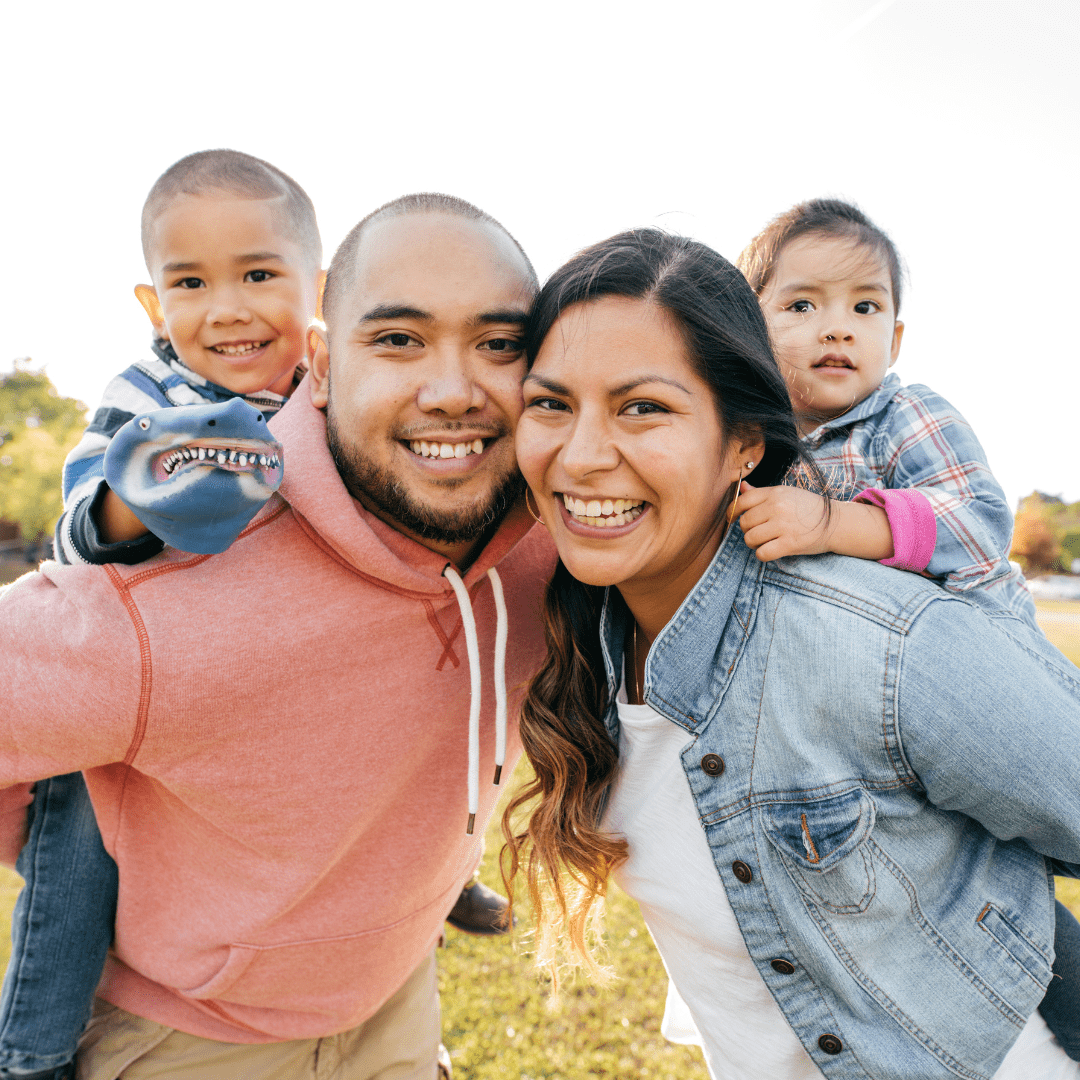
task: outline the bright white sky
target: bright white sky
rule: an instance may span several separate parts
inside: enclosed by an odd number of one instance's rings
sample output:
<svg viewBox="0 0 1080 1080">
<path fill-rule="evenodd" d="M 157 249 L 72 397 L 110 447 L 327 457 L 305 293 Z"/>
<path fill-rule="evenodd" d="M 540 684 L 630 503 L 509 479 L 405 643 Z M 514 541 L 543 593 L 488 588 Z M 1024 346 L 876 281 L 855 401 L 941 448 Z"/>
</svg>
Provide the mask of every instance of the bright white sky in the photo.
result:
<svg viewBox="0 0 1080 1080">
<path fill-rule="evenodd" d="M 9 6 L 4 18 L 4 234 L 0 370 L 24 355 L 43 365 L 60 390 L 94 407 L 108 377 L 148 353 L 149 327 L 131 291 L 146 275 L 139 246 L 138 213 L 151 183 L 171 162 L 194 150 L 228 145 L 268 159 L 296 178 L 314 199 L 328 252 L 368 210 L 407 191 L 436 190 L 461 195 L 494 214 L 519 238 L 544 277 L 576 250 L 628 226 L 655 224 L 698 237 L 732 259 L 768 218 L 798 200 L 826 193 L 850 197 L 892 234 L 910 268 L 904 347 L 896 369 L 906 382 L 925 382 L 954 402 L 973 424 L 1011 501 L 1035 488 L 1080 500 L 1080 349 L 1070 328 L 1077 317 L 1079 4 L 1072 0 L 789 0 L 635 3 L 570 0 L 319 4 L 278 2 L 61 3 Z"/>
</svg>

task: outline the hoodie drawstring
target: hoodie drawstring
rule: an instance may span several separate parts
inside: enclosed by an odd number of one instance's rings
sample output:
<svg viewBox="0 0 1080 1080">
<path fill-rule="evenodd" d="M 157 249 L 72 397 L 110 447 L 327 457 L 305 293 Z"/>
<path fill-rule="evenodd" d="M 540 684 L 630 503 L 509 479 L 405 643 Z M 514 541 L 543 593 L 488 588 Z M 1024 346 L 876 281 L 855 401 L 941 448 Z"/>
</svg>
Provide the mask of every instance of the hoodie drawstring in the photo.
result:
<svg viewBox="0 0 1080 1080">
<path fill-rule="evenodd" d="M 470 701 L 468 751 L 468 798 L 469 814 L 466 834 L 473 834 L 478 804 L 479 772 L 479 720 L 481 704 L 481 678 L 478 639 L 474 615 L 469 595 L 460 576 L 452 566 L 448 565 L 443 572 L 454 591 L 461 613 L 470 673 Z M 496 699 L 496 759 L 494 784 L 499 785 L 505 757 L 507 733 L 507 717 L 505 663 L 508 629 L 506 606 L 501 581 L 495 568 L 487 570 L 491 581 L 496 610 L 496 629 L 494 674 Z"/>
</svg>

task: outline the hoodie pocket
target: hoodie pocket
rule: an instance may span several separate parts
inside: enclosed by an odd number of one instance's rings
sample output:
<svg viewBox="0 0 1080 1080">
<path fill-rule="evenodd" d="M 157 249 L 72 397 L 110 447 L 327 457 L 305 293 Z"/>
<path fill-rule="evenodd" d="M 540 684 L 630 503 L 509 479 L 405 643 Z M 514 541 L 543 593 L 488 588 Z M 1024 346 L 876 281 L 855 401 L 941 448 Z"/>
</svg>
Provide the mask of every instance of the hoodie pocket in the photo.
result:
<svg viewBox="0 0 1080 1080">
<path fill-rule="evenodd" d="M 794 882 L 809 899 L 833 912 L 844 914 L 856 914 L 866 910 L 874 898 L 876 883 L 874 867 L 865 843 L 871 833 L 875 820 L 875 806 L 870 796 L 860 788 L 842 794 L 806 802 L 769 805 L 764 814 L 764 827 L 767 838 L 777 851 Z"/>
</svg>

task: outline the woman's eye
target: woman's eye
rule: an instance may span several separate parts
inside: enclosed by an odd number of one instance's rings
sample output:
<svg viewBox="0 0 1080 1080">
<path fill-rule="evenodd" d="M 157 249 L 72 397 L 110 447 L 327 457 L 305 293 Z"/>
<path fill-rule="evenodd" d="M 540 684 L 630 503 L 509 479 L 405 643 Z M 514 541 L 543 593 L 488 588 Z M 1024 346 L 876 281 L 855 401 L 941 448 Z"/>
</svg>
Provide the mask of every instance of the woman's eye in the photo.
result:
<svg viewBox="0 0 1080 1080">
<path fill-rule="evenodd" d="M 489 351 L 503 355 L 515 355 L 523 350 L 523 345 L 521 341 L 515 338 L 493 338 L 483 343 L 482 348 Z"/>
<path fill-rule="evenodd" d="M 645 416 L 659 414 L 667 412 L 664 407 L 654 402 L 634 402 L 629 405 L 623 410 L 624 415 L 635 416 Z"/>
<path fill-rule="evenodd" d="M 244 278 L 245 282 L 254 283 L 261 283 L 269 280 L 274 276 L 270 271 L 261 270 L 252 270 L 247 273 Z"/>
<path fill-rule="evenodd" d="M 544 411 L 568 411 L 568 406 L 557 399 L 541 397 L 526 402 L 526 408 L 535 408 Z"/>
<path fill-rule="evenodd" d="M 381 344 L 389 346 L 393 348 L 405 348 L 411 345 L 419 345 L 418 341 L 410 335 L 402 332 L 389 332 L 374 340 L 376 344 Z"/>
<path fill-rule="evenodd" d="M 812 302 L 804 299 L 799 299 L 787 306 L 786 310 L 796 313 L 807 313 L 814 310 Z"/>
<path fill-rule="evenodd" d="M 863 315 L 875 313 L 881 310 L 881 306 L 876 302 L 872 300 L 865 300 L 857 303 L 854 308 L 855 312 Z"/>
<path fill-rule="evenodd" d="M 176 286 L 185 289 L 197 289 L 203 287 L 203 281 L 196 277 L 188 277 L 177 281 Z"/>
</svg>

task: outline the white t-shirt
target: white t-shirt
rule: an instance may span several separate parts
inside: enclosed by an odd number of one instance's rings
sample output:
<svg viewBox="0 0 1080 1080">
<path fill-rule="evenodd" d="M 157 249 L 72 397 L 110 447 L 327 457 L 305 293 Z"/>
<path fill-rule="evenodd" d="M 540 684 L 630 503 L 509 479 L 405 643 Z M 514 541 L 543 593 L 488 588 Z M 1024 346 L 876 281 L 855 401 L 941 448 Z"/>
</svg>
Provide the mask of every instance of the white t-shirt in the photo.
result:
<svg viewBox="0 0 1080 1080">
<path fill-rule="evenodd" d="M 822 1076 L 785 1019 L 749 954 L 717 871 L 679 758 L 690 734 L 646 705 L 628 705 L 620 692 L 618 708 L 620 722 L 619 771 L 603 819 L 605 829 L 628 839 L 629 858 L 613 875 L 621 888 L 638 902 L 674 987 L 670 987 L 663 1032 L 680 1042 L 694 1042 L 702 1047 L 711 1076 L 718 1080 L 801 1080 Z M 993 1080 L 1080 1080 L 1080 1065 L 1068 1058 L 1036 1011 Z"/>
</svg>

